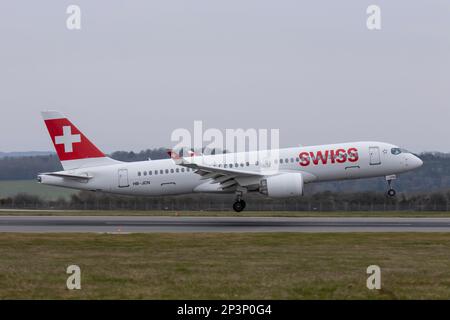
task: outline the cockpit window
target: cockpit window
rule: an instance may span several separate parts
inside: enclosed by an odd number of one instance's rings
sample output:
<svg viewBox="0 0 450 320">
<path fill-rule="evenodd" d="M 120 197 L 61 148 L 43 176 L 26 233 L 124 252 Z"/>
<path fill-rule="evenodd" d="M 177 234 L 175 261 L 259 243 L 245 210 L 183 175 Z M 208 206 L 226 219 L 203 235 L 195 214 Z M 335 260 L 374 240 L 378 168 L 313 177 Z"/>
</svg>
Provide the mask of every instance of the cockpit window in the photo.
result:
<svg viewBox="0 0 450 320">
<path fill-rule="evenodd" d="M 401 150 L 400 148 L 393 148 L 392 147 L 391 152 L 393 155 L 397 155 L 403 152 Z"/>
<path fill-rule="evenodd" d="M 397 155 L 403 153 L 411 153 L 408 150 L 400 148 L 393 148 L 392 147 L 391 152 L 393 155 Z"/>
</svg>

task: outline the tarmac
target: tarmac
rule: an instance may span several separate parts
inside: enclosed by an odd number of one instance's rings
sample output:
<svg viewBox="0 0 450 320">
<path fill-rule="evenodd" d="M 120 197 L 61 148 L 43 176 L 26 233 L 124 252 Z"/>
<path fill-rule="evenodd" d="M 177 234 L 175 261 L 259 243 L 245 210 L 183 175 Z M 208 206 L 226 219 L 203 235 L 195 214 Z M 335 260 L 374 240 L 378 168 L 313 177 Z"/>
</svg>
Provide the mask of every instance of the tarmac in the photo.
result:
<svg viewBox="0 0 450 320">
<path fill-rule="evenodd" d="M 360 217 L 356 218 L 300 217 L 193 217 L 121 216 L 0 216 L 0 232 L 36 232 L 47 233 L 51 232 L 94 233 L 153 233 L 176 232 L 450 232 L 450 218 L 380 218 Z"/>
</svg>

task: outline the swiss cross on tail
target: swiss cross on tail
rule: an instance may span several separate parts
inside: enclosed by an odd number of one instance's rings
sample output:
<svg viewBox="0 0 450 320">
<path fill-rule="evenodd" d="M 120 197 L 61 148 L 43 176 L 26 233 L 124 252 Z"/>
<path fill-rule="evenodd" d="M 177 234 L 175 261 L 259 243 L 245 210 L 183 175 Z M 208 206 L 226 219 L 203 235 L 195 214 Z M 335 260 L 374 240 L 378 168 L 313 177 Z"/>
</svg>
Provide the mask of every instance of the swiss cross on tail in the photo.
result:
<svg viewBox="0 0 450 320">
<path fill-rule="evenodd" d="M 95 158 L 105 157 L 105 155 L 78 130 L 68 119 L 59 112 L 51 111 L 42 112 L 44 120 L 53 143 L 59 158 L 62 161 Z"/>
<path fill-rule="evenodd" d="M 81 141 L 81 136 L 80 134 L 76 134 L 72 135 L 71 130 L 71 126 L 63 126 L 63 135 L 61 136 L 56 136 L 55 139 L 55 145 L 59 144 L 63 144 L 64 146 L 64 152 L 67 153 L 73 152 L 73 143 L 80 143 Z"/>
</svg>

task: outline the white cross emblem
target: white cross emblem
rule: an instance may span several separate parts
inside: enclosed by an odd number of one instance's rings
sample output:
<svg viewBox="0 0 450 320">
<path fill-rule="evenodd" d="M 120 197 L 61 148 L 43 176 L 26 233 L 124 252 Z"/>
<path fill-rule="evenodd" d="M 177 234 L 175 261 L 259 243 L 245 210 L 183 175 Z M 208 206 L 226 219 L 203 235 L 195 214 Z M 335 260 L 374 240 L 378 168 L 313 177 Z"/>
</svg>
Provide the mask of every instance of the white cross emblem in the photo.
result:
<svg viewBox="0 0 450 320">
<path fill-rule="evenodd" d="M 71 130 L 71 126 L 63 126 L 63 135 L 61 136 L 56 136 L 55 139 L 55 144 L 64 144 L 64 152 L 67 153 L 73 152 L 73 143 L 77 143 L 81 142 L 81 138 L 80 134 L 76 134 L 72 135 Z"/>
</svg>

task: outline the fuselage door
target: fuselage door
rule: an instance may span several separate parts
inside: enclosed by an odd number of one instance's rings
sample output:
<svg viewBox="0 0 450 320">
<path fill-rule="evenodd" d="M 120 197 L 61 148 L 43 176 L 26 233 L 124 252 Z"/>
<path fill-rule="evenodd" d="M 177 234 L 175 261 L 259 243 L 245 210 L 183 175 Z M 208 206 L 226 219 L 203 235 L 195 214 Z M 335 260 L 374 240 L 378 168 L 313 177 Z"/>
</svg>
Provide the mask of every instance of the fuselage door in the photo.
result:
<svg viewBox="0 0 450 320">
<path fill-rule="evenodd" d="M 129 187 L 128 172 L 128 170 L 126 169 L 119 169 L 118 172 L 118 187 L 120 188 Z"/>
<path fill-rule="evenodd" d="M 380 151 L 379 147 L 377 146 L 371 146 L 373 147 L 369 147 L 370 165 L 379 165 L 381 164 Z"/>
</svg>

